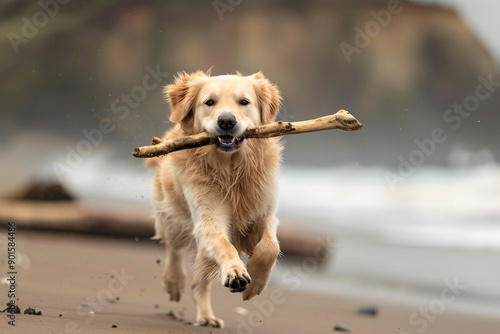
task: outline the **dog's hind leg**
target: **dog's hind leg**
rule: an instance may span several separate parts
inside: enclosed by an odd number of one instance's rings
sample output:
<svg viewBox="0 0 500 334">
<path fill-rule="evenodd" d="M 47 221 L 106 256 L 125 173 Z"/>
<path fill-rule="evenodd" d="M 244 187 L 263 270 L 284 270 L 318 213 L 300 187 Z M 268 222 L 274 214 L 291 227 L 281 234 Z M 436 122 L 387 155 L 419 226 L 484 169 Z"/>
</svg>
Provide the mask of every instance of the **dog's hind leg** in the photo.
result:
<svg viewBox="0 0 500 334">
<path fill-rule="evenodd" d="M 187 276 L 184 261 L 184 257 L 185 251 L 191 240 L 189 233 L 187 236 L 185 230 L 179 227 L 183 225 L 176 221 L 172 221 L 172 217 L 165 212 L 157 211 L 156 214 L 156 226 L 157 236 L 163 240 L 165 245 L 165 261 L 162 276 L 162 284 L 164 289 L 170 296 L 170 300 L 175 301 L 179 301 L 184 290 Z"/>
<path fill-rule="evenodd" d="M 165 260 L 165 264 L 163 270 L 162 276 L 163 280 L 163 288 L 170 296 L 170 301 L 180 301 L 181 295 L 184 290 L 186 282 L 186 270 L 184 264 L 184 249 L 179 250 L 175 250 L 170 247 L 167 243 L 165 243 L 166 253 Z"/>
<path fill-rule="evenodd" d="M 224 326 L 224 321 L 218 318 L 216 318 L 213 312 L 211 304 L 211 288 L 213 276 L 217 276 L 218 268 L 216 263 L 212 262 L 205 258 L 196 257 L 191 286 L 192 293 L 192 297 L 197 309 L 196 325 L 203 326 L 207 326 L 223 328 Z"/>
</svg>

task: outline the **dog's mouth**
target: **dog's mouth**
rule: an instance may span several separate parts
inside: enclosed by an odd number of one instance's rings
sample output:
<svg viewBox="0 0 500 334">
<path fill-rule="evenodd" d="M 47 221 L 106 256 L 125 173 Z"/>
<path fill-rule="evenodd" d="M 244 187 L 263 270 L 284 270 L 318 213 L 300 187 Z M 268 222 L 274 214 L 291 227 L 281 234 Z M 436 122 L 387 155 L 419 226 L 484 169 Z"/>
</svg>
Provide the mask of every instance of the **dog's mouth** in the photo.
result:
<svg viewBox="0 0 500 334">
<path fill-rule="evenodd" d="M 244 138 L 238 137 L 234 137 L 230 135 L 222 135 L 218 137 L 218 142 L 216 143 L 217 149 L 223 152 L 232 152 L 237 150 L 241 145 L 244 140 Z"/>
</svg>

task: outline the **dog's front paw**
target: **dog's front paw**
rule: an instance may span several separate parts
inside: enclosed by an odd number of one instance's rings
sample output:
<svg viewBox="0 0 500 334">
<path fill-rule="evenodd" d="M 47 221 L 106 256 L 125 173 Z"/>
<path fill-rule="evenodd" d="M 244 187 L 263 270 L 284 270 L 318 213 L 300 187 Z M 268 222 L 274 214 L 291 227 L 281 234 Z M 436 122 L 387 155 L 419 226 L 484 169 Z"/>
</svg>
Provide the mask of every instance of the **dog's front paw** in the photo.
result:
<svg viewBox="0 0 500 334">
<path fill-rule="evenodd" d="M 234 266 L 224 272 L 223 278 L 224 286 L 229 288 L 231 292 L 240 292 L 244 291 L 251 282 L 250 276 L 244 266 Z"/>
<path fill-rule="evenodd" d="M 218 318 L 211 316 L 198 316 L 196 324 L 195 322 L 195 326 L 208 326 L 218 328 L 224 328 L 224 321 Z"/>
</svg>

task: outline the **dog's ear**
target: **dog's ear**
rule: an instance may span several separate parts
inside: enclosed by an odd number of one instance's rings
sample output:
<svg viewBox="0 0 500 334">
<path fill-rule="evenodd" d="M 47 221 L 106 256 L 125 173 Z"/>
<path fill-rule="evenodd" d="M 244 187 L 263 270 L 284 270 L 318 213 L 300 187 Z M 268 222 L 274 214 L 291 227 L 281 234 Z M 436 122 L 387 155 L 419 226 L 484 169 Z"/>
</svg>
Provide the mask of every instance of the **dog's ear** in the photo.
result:
<svg viewBox="0 0 500 334">
<path fill-rule="evenodd" d="M 191 74 L 183 73 L 179 73 L 173 84 L 169 85 L 165 88 L 165 92 L 171 107 L 171 112 L 170 121 L 176 123 L 180 123 L 189 116 L 192 110 L 200 87 L 202 82 L 201 78 L 206 78 L 207 76 L 202 70 Z"/>
<path fill-rule="evenodd" d="M 267 79 L 264 76 L 261 72 L 254 73 L 250 77 L 254 80 L 256 88 L 256 94 L 258 98 L 259 102 L 259 106 L 261 114 L 261 119 L 264 124 L 268 124 L 274 122 L 274 119 L 278 112 L 280 104 L 282 99 L 278 88 Z"/>
</svg>

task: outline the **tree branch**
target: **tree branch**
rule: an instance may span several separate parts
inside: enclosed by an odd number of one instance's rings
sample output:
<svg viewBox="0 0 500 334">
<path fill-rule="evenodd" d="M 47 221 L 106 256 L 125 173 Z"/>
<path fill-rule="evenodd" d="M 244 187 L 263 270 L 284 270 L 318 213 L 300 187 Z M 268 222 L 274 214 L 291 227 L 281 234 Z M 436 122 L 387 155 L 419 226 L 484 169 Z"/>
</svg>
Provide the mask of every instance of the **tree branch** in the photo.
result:
<svg viewBox="0 0 500 334">
<path fill-rule="evenodd" d="M 243 133 L 242 138 L 267 138 L 286 135 L 303 133 L 334 129 L 339 129 L 347 131 L 352 131 L 360 129 L 362 125 L 358 120 L 347 111 L 341 110 L 335 114 L 311 120 L 296 122 L 286 122 L 280 121 L 270 124 L 249 128 Z M 135 148 L 133 156 L 137 158 L 148 158 L 160 156 L 176 151 L 198 147 L 217 143 L 219 137 L 204 132 L 195 135 L 178 138 L 163 140 L 157 137 L 153 137 L 152 141 L 152 145 Z"/>
</svg>

